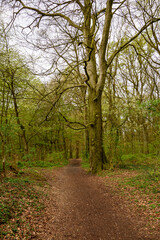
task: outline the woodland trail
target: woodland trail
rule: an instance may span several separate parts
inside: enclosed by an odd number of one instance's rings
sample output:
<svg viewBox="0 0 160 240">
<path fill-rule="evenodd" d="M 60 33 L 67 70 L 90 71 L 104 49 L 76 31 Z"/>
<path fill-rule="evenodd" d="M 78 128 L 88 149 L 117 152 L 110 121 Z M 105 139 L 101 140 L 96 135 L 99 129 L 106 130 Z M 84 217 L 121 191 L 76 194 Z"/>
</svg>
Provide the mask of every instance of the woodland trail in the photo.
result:
<svg viewBox="0 0 160 240">
<path fill-rule="evenodd" d="M 48 181 L 51 187 L 50 189 L 48 203 L 43 221 L 40 223 L 39 232 L 33 239 L 62 240 L 70 240 L 74 239 L 79 240 L 132 240 L 139 240 L 150 239 L 140 233 L 139 219 L 131 216 L 119 199 L 114 197 L 111 190 L 105 186 L 103 182 L 100 181 L 98 177 L 87 174 L 80 166 L 80 160 L 70 160 L 70 164 L 64 168 L 59 170 L 53 171 L 52 176 L 48 176 Z"/>
</svg>

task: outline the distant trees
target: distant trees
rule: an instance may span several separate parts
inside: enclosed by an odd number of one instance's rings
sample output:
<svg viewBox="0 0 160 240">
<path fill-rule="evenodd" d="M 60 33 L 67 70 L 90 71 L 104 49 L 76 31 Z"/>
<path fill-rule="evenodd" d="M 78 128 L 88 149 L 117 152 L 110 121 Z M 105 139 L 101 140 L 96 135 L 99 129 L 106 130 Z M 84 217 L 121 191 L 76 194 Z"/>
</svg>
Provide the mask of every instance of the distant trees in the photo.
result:
<svg viewBox="0 0 160 240">
<path fill-rule="evenodd" d="M 106 120 L 104 125 L 105 143 L 107 154 L 114 163 L 117 164 L 121 162 L 121 156 L 124 154 L 144 154 L 142 155 L 151 154 L 159 154 L 159 147 L 160 133 L 159 128 L 160 124 L 158 115 L 159 103 L 160 77 L 158 69 L 159 69 L 159 62 L 153 61 L 157 54 L 155 49 L 150 46 L 142 37 L 142 36 L 133 41 L 130 49 L 125 49 L 118 57 L 113 68 L 117 72 L 111 70 L 108 83 L 105 88 L 105 93 L 103 100 L 105 105 L 103 115 Z"/>
<path fill-rule="evenodd" d="M 70 77 L 70 81 L 77 85 L 74 78 L 76 76 L 72 74 L 72 78 L 66 72 L 57 75 L 47 83 L 43 83 L 32 74 L 26 59 L 20 55 L 18 51 L 10 47 L 9 38 L 5 32 L 3 26 L 0 28 L 1 32 L 1 40 L 3 39 L 0 45 L 0 98 L 1 102 L 0 107 L 0 152 L 2 168 L 4 176 L 6 176 L 6 163 L 14 165 L 15 169 L 19 158 L 24 161 L 45 160 L 48 154 L 55 152 L 61 152 L 66 160 L 70 155 L 78 157 L 81 147 L 81 143 L 78 145 L 82 138 L 81 129 L 84 129 L 83 118 L 83 114 L 79 104 L 82 99 L 80 88 L 76 91 L 68 93 L 69 89 L 74 87 L 67 81 L 66 83 L 66 78 Z M 73 130 L 81 127 L 76 138 Z"/>
<path fill-rule="evenodd" d="M 1 92 L 0 90 L 1 96 L 1 127 L 0 132 L 2 144 L 1 145 L 3 164 L 4 176 L 5 174 L 5 165 L 6 153 L 9 149 L 13 143 L 11 139 L 13 136 L 14 128 L 16 128 L 16 124 L 19 129 L 18 132 L 19 137 L 23 138 L 26 152 L 27 150 L 27 144 L 25 132 L 25 128 L 23 125 L 19 116 L 18 101 L 18 97 L 22 94 L 22 88 L 25 89 L 25 84 L 21 81 L 24 76 L 27 77 L 26 71 L 27 69 L 23 64 L 21 60 L 15 51 L 9 48 L 8 38 L 5 32 L 3 26 L 1 29 L 1 39 L 3 39 L 3 43 L 1 43 L 0 50 L 0 86 Z"/>
</svg>

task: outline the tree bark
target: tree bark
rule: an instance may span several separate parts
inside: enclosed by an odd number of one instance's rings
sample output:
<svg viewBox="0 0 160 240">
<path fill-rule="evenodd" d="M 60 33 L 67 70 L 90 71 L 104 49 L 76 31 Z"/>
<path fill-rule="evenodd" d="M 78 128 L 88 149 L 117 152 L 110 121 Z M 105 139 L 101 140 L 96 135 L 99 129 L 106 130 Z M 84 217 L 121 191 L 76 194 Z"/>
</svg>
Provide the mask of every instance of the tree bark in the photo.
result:
<svg viewBox="0 0 160 240">
<path fill-rule="evenodd" d="M 102 169 L 103 169 L 104 160 L 105 158 L 103 148 L 102 128 L 102 119 L 101 102 L 101 98 L 102 94 L 99 94 L 98 99 L 96 96 L 96 91 L 95 93 L 94 89 L 89 89 L 89 134 L 89 155 L 90 165 L 92 173 L 95 173 Z"/>
<path fill-rule="evenodd" d="M 101 104 L 102 94 L 106 78 L 107 64 L 105 59 L 106 49 L 108 42 L 110 27 L 112 16 L 112 8 L 113 0 L 108 0 L 106 6 L 104 25 L 101 42 L 99 50 L 99 73 L 98 75 L 96 60 L 96 44 L 94 36 L 96 26 L 93 21 L 92 28 L 91 25 L 91 7 L 92 5 L 90 0 L 85 0 L 85 7 L 86 11 L 84 13 L 84 20 L 85 24 L 83 33 L 84 35 L 84 42 L 86 49 L 87 61 L 84 63 L 87 64 L 86 72 L 87 80 L 86 82 L 88 86 L 88 98 L 89 120 L 88 124 L 89 128 L 89 156 L 91 172 L 95 173 L 103 169 L 103 166 L 107 159 L 106 159 L 103 147 L 102 124 L 102 115 Z"/>
<path fill-rule="evenodd" d="M 84 123 L 86 126 L 85 130 L 84 131 L 84 144 L 85 146 L 84 145 L 85 151 L 85 157 L 88 158 L 89 154 L 89 137 L 88 122 L 88 107 L 86 105 L 86 100 L 84 96 L 84 106 L 85 104 L 84 111 Z"/>
</svg>

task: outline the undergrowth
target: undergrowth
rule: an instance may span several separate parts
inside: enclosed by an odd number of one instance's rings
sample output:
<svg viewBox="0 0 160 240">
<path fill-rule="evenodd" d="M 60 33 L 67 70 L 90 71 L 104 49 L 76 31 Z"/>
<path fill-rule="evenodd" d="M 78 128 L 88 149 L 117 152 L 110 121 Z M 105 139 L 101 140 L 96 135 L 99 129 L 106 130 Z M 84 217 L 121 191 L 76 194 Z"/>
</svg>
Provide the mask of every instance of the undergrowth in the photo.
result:
<svg viewBox="0 0 160 240">
<path fill-rule="evenodd" d="M 43 175 L 43 168 L 48 168 L 49 171 L 54 168 L 62 167 L 68 164 L 68 161 L 64 159 L 62 155 L 58 155 L 57 158 L 50 154 L 44 161 L 26 160 L 22 159 L 17 161 L 17 165 L 18 173 L 11 172 L 9 166 L 11 165 L 7 163 L 7 178 L 3 178 L 3 180 L 0 184 L 0 239 L 24 239 L 22 240 L 32 239 L 32 233 L 35 231 L 34 226 L 32 226 L 32 219 L 38 217 L 41 213 L 41 211 L 44 207 L 43 200 L 45 197 L 41 187 L 48 184 L 45 175 Z"/>
<path fill-rule="evenodd" d="M 153 221 L 157 222 L 159 221 L 160 203 L 159 198 L 160 200 L 160 160 L 156 158 L 152 158 L 148 155 L 145 159 L 145 156 L 139 158 L 134 156 L 129 155 L 129 159 L 127 156 L 124 156 L 123 161 L 112 170 L 105 170 L 100 172 L 99 175 L 106 178 L 105 182 L 107 186 L 109 186 L 114 189 L 115 187 L 115 194 L 117 191 L 124 196 L 129 199 L 129 202 L 135 202 L 137 207 L 142 210 L 146 212 L 146 216 L 148 216 L 148 219 L 152 219 Z M 152 221 L 150 225 L 152 229 L 153 222 Z"/>
<path fill-rule="evenodd" d="M 18 166 L 19 168 L 23 168 L 27 167 L 29 168 L 36 167 L 45 168 L 62 167 L 68 164 L 67 158 L 66 160 L 64 157 L 64 153 L 62 152 L 54 152 L 50 154 L 48 154 L 43 160 L 31 159 L 33 160 L 29 159 L 25 160 L 26 159 L 22 159 L 18 161 Z"/>
<path fill-rule="evenodd" d="M 119 178 L 119 185 L 127 185 L 133 187 L 137 190 L 141 191 L 148 194 L 153 193 L 160 193 L 160 161 L 158 161 L 154 159 L 151 160 L 147 162 L 143 161 L 135 161 L 135 162 L 128 160 L 126 160 L 125 164 L 119 164 L 119 166 L 111 170 L 106 170 L 99 173 L 100 176 L 105 176 L 107 175 L 118 181 Z M 124 172 L 128 172 L 128 176 L 125 176 Z M 132 175 L 132 172 L 135 172 L 136 176 Z"/>
<path fill-rule="evenodd" d="M 0 185 L 0 239 L 17 239 L 16 237 L 17 233 L 20 239 L 27 239 L 27 236 L 31 236 L 30 235 L 33 230 L 32 227 L 29 223 L 29 216 L 33 215 L 37 216 L 44 207 L 43 203 L 40 200 L 42 196 L 41 192 L 36 190 L 34 186 L 39 184 L 38 182 L 24 178 L 19 177 L 6 178 Z M 28 225 L 26 224 L 28 221 Z"/>
<path fill-rule="evenodd" d="M 81 164 L 82 168 L 83 168 L 88 171 L 90 171 L 90 167 L 89 158 L 88 158 L 84 156 L 83 158 L 82 156 L 82 160 Z"/>
<path fill-rule="evenodd" d="M 147 194 L 154 193 L 154 194 L 159 193 L 160 193 L 160 159 L 156 158 L 153 158 L 153 156 L 147 155 L 142 155 L 142 153 L 139 157 L 134 155 L 127 155 L 123 156 L 123 163 L 119 165 L 119 169 L 123 171 L 127 170 L 133 172 L 131 171 L 136 171 L 138 176 L 134 176 L 126 178 L 122 181 L 122 184 L 130 186 L 134 188 Z"/>
</svg>

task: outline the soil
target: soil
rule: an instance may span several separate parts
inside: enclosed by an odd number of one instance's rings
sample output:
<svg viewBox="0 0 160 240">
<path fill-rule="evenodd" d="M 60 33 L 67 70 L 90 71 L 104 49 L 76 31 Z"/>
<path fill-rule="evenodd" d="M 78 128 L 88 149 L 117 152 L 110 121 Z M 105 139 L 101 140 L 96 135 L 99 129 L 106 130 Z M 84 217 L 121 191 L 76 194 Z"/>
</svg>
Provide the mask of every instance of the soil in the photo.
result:
<svg viewBox="0 0 160 240">
<path fill-rule="evenodd" d="M 44 172 L 48 181 L 50 187 L 45 190 L 49 189 L 49 191 L 45 201 L 46 208 L 41 219 L 33 224 L 39 228 L 33 234 L 31 239 L 44 240 L 44 239 L 51 240 L 70 240 L 74 239 L 79 240 L 139 240 L 154 240 L 158 239 L 158 236 L 154 238 L 148 236 L 147 231 L 142 231 L 143 228 L 141 218 L 134 210 L 130 211 L 121 198 L 115 195 L 111 187 L 105 185 L 101 177 L 91 175 L 84 171 L 80 166 L 80 160 L 72 159 L 69 165 L 62 169 L 54 170 L 50 173 Z"/>
</svg>

